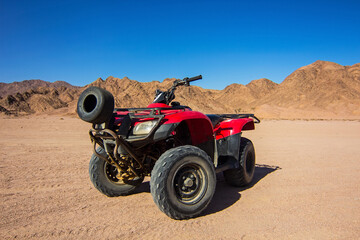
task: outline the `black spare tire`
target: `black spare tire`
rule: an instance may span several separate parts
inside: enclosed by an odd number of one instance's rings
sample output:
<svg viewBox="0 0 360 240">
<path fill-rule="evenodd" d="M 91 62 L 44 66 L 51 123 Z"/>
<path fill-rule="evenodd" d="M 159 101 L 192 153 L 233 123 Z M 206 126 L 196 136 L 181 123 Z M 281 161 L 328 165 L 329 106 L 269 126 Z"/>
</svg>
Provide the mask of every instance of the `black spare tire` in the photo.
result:
<svg viewBox="0 0 360 240">
<path fill-rule="evenodd" d="M 77 112 L 79 117 L 83 120 L 90 123 L 99 124 L 105 122 L 111 118 L 114 108 L 114 98 L 112 94 L 106 90 L 98 87 L 89 87 L 82 92 L 79 98 L 77 106 Z"/>
</svg>

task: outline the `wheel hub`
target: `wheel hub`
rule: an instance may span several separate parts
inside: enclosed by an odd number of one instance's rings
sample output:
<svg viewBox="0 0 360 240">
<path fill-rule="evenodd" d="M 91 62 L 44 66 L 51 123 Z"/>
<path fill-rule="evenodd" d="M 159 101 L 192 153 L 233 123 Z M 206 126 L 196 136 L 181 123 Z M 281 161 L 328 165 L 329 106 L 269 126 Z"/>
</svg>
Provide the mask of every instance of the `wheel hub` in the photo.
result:
<svg viewBox="0 0 360 240">
<path fill-rule="evenodd" d="M 184 182 L 184 186 L 187 187 L 192 187 L 194 183 L 190 178 L 187 178 Z"/>
<path fill-rule="evenodd" d="M 177 171 L 175 178 L 174 185 L 178 198 L 182 203 L 189 204 L 194 204 L 201 199 L 206 190 L 204 179 L 205 176 L 204 171 L 200 166 L 194 164 L 190 164 L 184 166 Z"/>
</svg>

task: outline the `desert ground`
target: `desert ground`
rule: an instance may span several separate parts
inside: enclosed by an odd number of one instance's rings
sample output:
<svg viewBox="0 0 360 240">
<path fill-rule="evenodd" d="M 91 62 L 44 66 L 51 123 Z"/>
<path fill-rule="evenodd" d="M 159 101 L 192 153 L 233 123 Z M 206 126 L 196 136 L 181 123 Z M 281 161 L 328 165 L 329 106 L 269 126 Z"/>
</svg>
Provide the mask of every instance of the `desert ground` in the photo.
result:
<svg viewBox="0 0 360 240">
<path fill-rule="evenodd" d="M 109 198 L 99 193 L 92 185 L 88 176 L 88 163 L 92 153 L 92 148 L 88 135 L 90 125 L 74 117 L 36 115 L 18 118 L 4 117 L 0 118 L 0 239 L 191 239 L 360 239 L 360 121 L 283 121 L 267 120 L 256 126 L 256 130 L 245 132 L 243 136 L 250 138 L 254 143 L 257 156 L 257 164 L 254 182 L 251 186 L 244 188 L 235 188 L 227 185 L 219 173 L 215 196 L 206 211 L 198 218 L 180 221 L 172 220 L 158 210 L 151 197 L 148 178 L 134 195 L 123 197 Z"/>
</svg>

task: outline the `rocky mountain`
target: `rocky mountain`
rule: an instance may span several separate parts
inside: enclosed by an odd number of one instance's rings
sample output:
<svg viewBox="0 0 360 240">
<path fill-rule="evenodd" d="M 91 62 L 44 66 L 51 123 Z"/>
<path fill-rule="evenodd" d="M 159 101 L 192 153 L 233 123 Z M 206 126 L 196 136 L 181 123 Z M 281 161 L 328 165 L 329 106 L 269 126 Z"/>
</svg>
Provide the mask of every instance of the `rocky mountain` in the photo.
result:
<svg viewBox="0 0 360 240">
<path fill-rule="evenodd" d="M 95 86 L 103 88 L 113 93 L 115 100 L 115 106 L 120 107 L 143 107 L 149 105 L 155 97 L 154 92 L 158 89 L 165 90 L 170 88 L 175 78 L 170 78 L 166 79 L 162 82 L 155 81 L 142 83 L 126 78 L 121 79 L 110 76 L 105 80 L 100 78 L 87 86 Z M 216 96 L 219 91 L 205 89 L 195 86 L 188 87 L 181 87 L 176 90 L 176 100 L 182 104 L 191 106 L 193 109 L 200 110 L 207 112 L 215 111 L 220 112 L 224 109 L 224 105 L 216 100 Z M 228 110 L 231 111 L 230 107 Z"/>
<path fill-rule="evenodd" d="M 0 81 L 0 97 L 3 97 L 7 95 L 10 95 L 24 92 L 30 89 L 35 89 L 40 87 L 49 88 L 53 88 L 57 89 L 62 87 L 69 88 L 80 88 L 63 81 L 59 81 L 53 82 L 53 83 L 37 79 L 35 80 L 25 80 L 21 82 L 5 83 L 1 83 Z"/>
<path fill-rule="evenodd" d="M 356 116 L 360 115 L 360 64 L 356 64 L 352 66 L 343 66 L 335 63 L 323 61 L 317 61 L 314 63 L 300 68 L 288 76 L 272 93 L 265 96 L 257 102 L 252 104 L 259 109 L 264 105 L 292 110 L 292 109 L 301 110 L 305 113 L 309 111 L 323 115 L 331 114 L 340 116 Z"/>
<path fill-rule="evenodd" d="M 26 80 L 22 82 L 16 82 L 8 84 L 4 83 L 0 83 L 0 92 L 4 95 L 0 97 L 0 111 L 8 115 L 12 114 L 16 115 L 21 114 L 26 114 L 46 112 L 50 112 L 54 110 L 68 107 L 73 105 L 73 103 L 78 97 L 80 93 L 80 87 L 73 86 L 68 83 L 61 81 L 59 81 L 52 83 L 40 80 Z"/>
<path fill-rule="evenodd" d="M 309 65 L 299 68 L 287 77 L 281 84 L 277 84 L 266 78 L 251 81 L 248 85 L 234 83 L 221 90 L 210 90 L 195 86 L 178 88 L 175 99 L 182 104 L 190 106 L 195 110 L 207 113 L 232 113 L 253 112 L 264 118 L 317 118 L 360 119 L 360 63 L 352 66 L 343 66 L 335 63 L 323 61 L 317 61 Z M 76 102 L 80 93 L 88 86 L 96 86 L 104 88 L 113 93 L 116 107 L 145 107 L 153 100 L 155 89 L 165 90 L 170 87 L 174 79 L 166 79 L 162 82 L 155 81 L 142 83 L 125 77 L 121 79 L 110 76 L 104 80 L 100 78 L 83 88 L 75 87 L 63 82 L 50 83 L 39 80 L 34 80 L 4 85 L 0 82 L 0 93 L 4 94 L 0 102 L 0 111 L 8 114 L 21 112 L 25 113 L 52 112 L 56 109 L 75 114 Z"/>
</svg>

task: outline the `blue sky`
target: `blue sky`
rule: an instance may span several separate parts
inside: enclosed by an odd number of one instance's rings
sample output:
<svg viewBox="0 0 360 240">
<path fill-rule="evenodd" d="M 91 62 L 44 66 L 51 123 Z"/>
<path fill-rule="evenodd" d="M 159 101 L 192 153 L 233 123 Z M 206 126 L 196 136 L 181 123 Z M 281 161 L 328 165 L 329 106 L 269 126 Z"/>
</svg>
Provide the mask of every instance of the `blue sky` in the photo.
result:
<svg viewBox="0 0 360 240">
<path fill-rule="evenodd" d="M 180 78 L 202 74 L 204 79 L 194 84 L 205 88 L 222 89 L 232 83 L 246 84 L 255 79 L 266 78 L 278 83 L 282 82 L 289 74 L 298 68 L 318 60 L 332 61 L 344 65 L 352 65 L 360 62 L 360 1 L 343 0 L 339 1 L 275 1 L 214 1 L 210 0 L 204 1 L 153 1 L 149 0 L 87 1 L 42 1 L 0 0 L 0 82 L 10 82 L 31 79 L 39 79 L 50 81 L 62 80 L 78 86 L 84 86 L 100 77 L 105 78 L 111 76 L 122 78 L 126 76 L 132 79 L 145 82 L 172 77 Z"/>
</svg>

